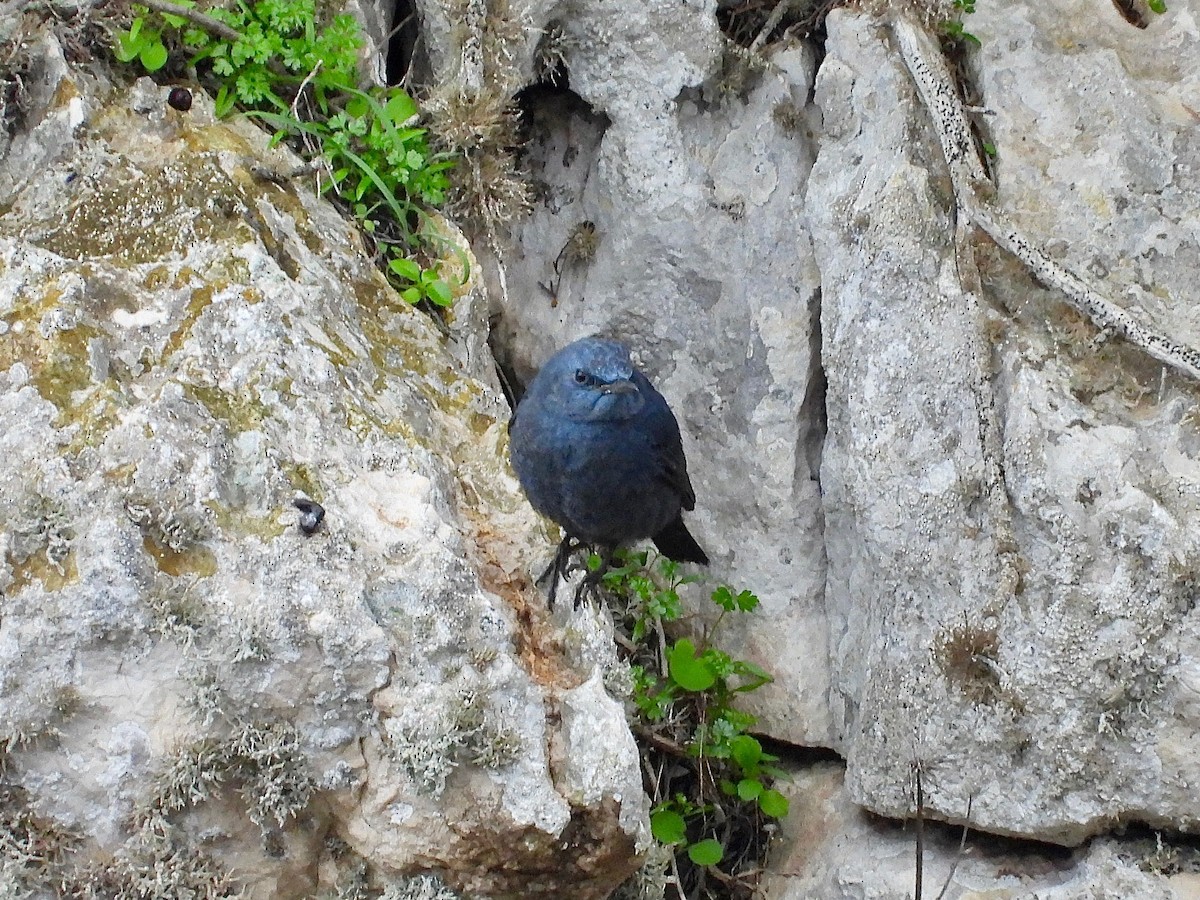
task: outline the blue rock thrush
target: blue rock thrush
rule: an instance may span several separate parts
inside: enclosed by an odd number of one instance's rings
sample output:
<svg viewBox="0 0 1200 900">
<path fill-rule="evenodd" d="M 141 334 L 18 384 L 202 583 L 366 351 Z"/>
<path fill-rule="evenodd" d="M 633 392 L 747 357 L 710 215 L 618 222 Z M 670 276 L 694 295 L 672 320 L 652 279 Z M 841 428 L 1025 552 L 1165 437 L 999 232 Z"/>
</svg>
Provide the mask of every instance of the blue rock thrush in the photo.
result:
<svg viewBox="0 0 1200 900">
<path fill-rule="evenodd" d="M 617 546 L 650 537 L 661 553 L 674 560 L 708 564 L 708 558 L 683 523 L 681 511 L 695 508 L 695 494 L 689 478 L 677 420 L 662 396 L 632 364 L 627 347 L 618 342 L 586 337 L 563 348 L 548 360 L 529 386 L 510 423 L 512 465 L 533 508 L 562 526 L 565 534 L 552 563 L 539 581 L 552 573 L 551 607 L 557 582 L 574 551 L 587 544 L 601 551 L 605 565 L 581 584 L 576 600 L 589 582 L 594 588 Z"/>
</svg>

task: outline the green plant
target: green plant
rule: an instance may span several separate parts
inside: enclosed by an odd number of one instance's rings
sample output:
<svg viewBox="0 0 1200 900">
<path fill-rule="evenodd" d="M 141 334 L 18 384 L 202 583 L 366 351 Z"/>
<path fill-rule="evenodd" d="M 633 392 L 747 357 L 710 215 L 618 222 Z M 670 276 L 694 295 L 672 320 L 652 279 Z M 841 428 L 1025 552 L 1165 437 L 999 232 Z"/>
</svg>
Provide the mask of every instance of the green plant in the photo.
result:
<svg viewBox="0 0 1200 900">
<path fill-rule="evenodd" d="M 427 300 L 438 306 L 445 307 L 450 305 L 453 299 L 451 291 L 445 280 L 441 276 L 437 267 L 423 269 L 413 260 L 400 256 L 394 256 L 388 263 L 390 270 L 411 285 L 401 291 L 401 296 L 410 303 L 415 304 L 423 300 Z"/>
<path fill-rule="evenodd" d="M 638 718 L 635 728 L 645 754 L 666 754 L 671 764 L 648 768 L 666 773 L 648 787 L 655 802 L 651 819 L 652 834 L 661 843 L 678 849 L 677 864 L 690 863 L 692 888 L 703 882 L 705 870 L 723 864 L 720 881 L 738 877 L 738 871 L 754 868 L 765 847 L 764 821 L 786 817 L 789 801 L 771 784 L 786 774 L 774 765 L 778 761 L 751 733 L 757 719 L 735 705 L 738 699 L 772 681 L 770 675 L 753 663 L 737 659 L 714 645 L 712 639 L 728 615 L 752 613 L 760 602 L 753 593 L 719 586 L 709 598 L 721 610 L 701 637 L 666 638 L 664 625 L 683 619 L 680 587 L 697 579 L 681 575 L 679 563 L 659 557 L 651 567 L 648 552 L 623 552 L 602 579 L 605 587 L 615 598 L 629 641 L 633 679 L 632 699 Z M 595 569 L 602 561 L 592 556 L 588 566 Z"/>
<path fill-rule="evenodd" d="M 975 13 L 975 0 L 953 0 L 952 6 L 955 12 L 955 18 L 944 21 L 941 25 L 941 30 L 944 36 L 954 41 L 959 41 L 973 44 L 977 47 L 981 46 L 981 42 L 978 37 L 966 30 L 961 16 Z"/>
<path fill-rule="evenodd" d="M 358 52 L 363 43 L 354 17 L 340 13 L 319 27 L 314 0 L 235 0 L 232 6 L 203 14 L 195 12 L 193 0 L 155 1 L 155 14 L 138 5 L 129 29 L 117 34 L 115 53 L 121 61 L 138 61 L 148 72 L 158 71 L 168 63 L 172 46 L 191 54 L 187 62 L 202 72 L 215 92 L 215 112 L 222 117 L 238 106 L 274 130 L 276 141 L 289 139 L 294 147 L 320 163 L 325 174 L 319 190 L 339 198 L 374 244 L 379 264 L 408 302 L 449 306 L 454 294 L 434 260 L 433 230 L 424 226 L 428 209 L 444 204 L 453 157 L 430 150 L 425 129 L 415 126 L 421 111 L 412 97 L 399 88 L 358 89 Z"/>
<path fill-rule="evenodd" d="M 136 16 L 128 30 L 118 33 L 115 54 L 118 60 L 127 63 L 137 59 L 146 71 L 152 73 L 158 71 L 166 64 L 169 54 L 163 41 L 161 29 L 151 27 L 143 16 Z M 187 20 L 176 16 L 167 16 L 167 24 L 177 28 L 182 27 Z"/>
<path fill-rule="evenodd" d="M 211 17 L 239 33 L 239 40 L 214 35 L 204 28 L 192 27 L 183 34 L 183 43 L 194 52 L 191 65 L 207 61 L 213 73 L 222 80 L 215 100 L 217 115 L 227 114 L 236 102 L 253 109 L 266 104 L 286 113 L 290 107 L 284 96 L 310 75 L 317 107 L 326 112 L 339 93 L 357 85 L 357 53 L 363 44 L 356 21 L 348 14 L 335 15 L 325 27 L 316 29 L 314 0 L 238 0 L 232 9 L 215 9 Z"/>
</svg>

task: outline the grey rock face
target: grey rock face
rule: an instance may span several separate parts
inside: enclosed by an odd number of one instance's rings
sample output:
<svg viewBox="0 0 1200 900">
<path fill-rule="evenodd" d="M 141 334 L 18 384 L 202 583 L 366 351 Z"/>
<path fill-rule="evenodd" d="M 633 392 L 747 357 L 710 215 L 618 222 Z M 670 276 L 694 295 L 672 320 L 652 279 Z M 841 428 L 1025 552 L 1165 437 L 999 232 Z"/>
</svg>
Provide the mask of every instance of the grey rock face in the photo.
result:
<svg viewBox="0 0 1200 900">
<path fill-rule="evenodd" d="M 809 183 L 807 208 L 823 279 L 823 360 L 829 380 L 829 434 L 820 470 L 825 495 L 835 719 L 849 764 L 846 784 L 857 803 L 895 816 L 912 809 L 911 766 L 918 762 L 928 772 L 926 805 L 940 817 L 971 822 L 989 830 L 1075 843 L 1123 817 L 1193 828 L 1200 762 L 1184 735 L 1193 720 L 1198 476 L 1193 408 L 1197 390 L 1119 343 L 1097 341 L 1095 331 L 990 245 L 956 247 L 948 183 L 925 117 L 879 26 L 868 19 L 838 13 L 830 19 L 829 53 L 816 83 L 827 134 Z M 968 22 L 985 46 L 977 62 L 997 149 L 998 205 L 1014 209 L 1032 239 L 1058 248 L 1066 265 L 1112 284 L 1150 287 L 1158 328 L 1193 343 L 1190 308 L 1175 299 L 1193 267 L 1180 230 L 1197 197 L 1185 174 L 1200 162 L 1195 145 L 1169 115 L 1194 89 L 1198 58 L 1186 3 L 1169 37 L 1177 81 L 1147 80 L 1118 61 L 1145 51 L 1145 38 L 1124 24 L 1084 25 L 1082 14 L 1017 4 Z M 1144 98 L 1116 120 L 1113 93 Z M 982 306 L 961 290 L 975 277 L 982 283 Z M 1100 202 L 1122 213 L 1124 225 L 1097 211 Z M 1129 139 L 1147 154 L 1115 152 Z M 1051 93 L 1077 113 L 1041 101 Z M 1098 47 L 1082 48 L 1082 27 Z"/>
<path fill-rule="evenodd" d="M 530 536 L 539 528 L 506 465 L 504 403 L 445 352 L 437 328 L 397 298 L 364 256 L 353 229 L 305 188 L 282 188 L 251 176 L 252 163 L 289 170 L 296 162 L 266 148 L 266 136 L 245 123 L 215 122 L 201 96 L 187 115 L 168 108 L 164 90 L 143 80 L 130 94 L 105 97 L 94 87 L 60 94 L 85 98 L 86 139 L 73 139 L 19 186 L 0 223 L 0 582 L 0 737 L 10 802 L 72 835 L 74 878 L 134 879 L 157 866 L 176 897 L 233 871 L 255 897 L 300 897 L 343 888 L 366 873 L 376 882 L 433 870 L 458 889 L 489 896 L 605 896 L 633 868 L 649 831 L 632 742 L 593 740 L 622 718 L 621 706 L 544 644 L 546 627 L 527 607 Z M 327 517 L 312 537 L 301 533 L 291 501 L 299 493 L 322 503 Z M 22 891 L 39 872 L 4 870 L 0 893 Z M 569 858 L 557 853 L 566 838 L 589 849 Z M 546 717 L 561 705 L 561 727 Z"/>
<path fill-rule="evenodd" d="M 496 338 L 526 380 L 554 351 L 580 336 L 597 333 L 629 342 L 637 364 L 662 392 L 678 416 L 698 503 L 687 524 L 712 559 L 709 580 L 753 588 L 763 603 L 753 622 L 723 625 L 722 645 L 768 668 L 778 680 L 753 699 L 769 731 L 801 744 L 830 742 L 821 506 L 815 475 L 822 434 L 817 345 L 818 278 L 808 237 L 797 225 L 812 151 L 803 110 L 815 64 L 809 51 L 789 50 L 769 69 L 721 47 L 710 5 L 638 2 L 612 7 L 554 7 L 546 21 L 560 20 L 568 38 L 566 60 L 573 97 L 562 93 L 534 102 L 529 153 L 540 202 L 514 236 L 519 252 L 504 261 L 508 294 Z M 695 609 L 707 603 L 697 590 Z"/>
<path fill-rule="evenodd" d="M 1198 895 L 1195 875 L 1171 873 L 1178 850 L 1149 838 L 1125 844 L 1104 839 L 1071 854 L 1055 847 L 1013 843 L 998 846 L 985 835 L 969 834 L 964 843 L 959 829 L 927 826 L 923 841 L 923 896 L 959 900 L 1113 900 L 1191 900 Z M 916 840 L 913 822 L 903 825 L 868 816 L 847 798 L 840 764 L 822 763 L 802 772 L 783 789 L 792 799 L 792 812 L 772 853 L 770 870 L 761 887 L 766 900 L 905 900 L 915 895 Z"/>
</svg>

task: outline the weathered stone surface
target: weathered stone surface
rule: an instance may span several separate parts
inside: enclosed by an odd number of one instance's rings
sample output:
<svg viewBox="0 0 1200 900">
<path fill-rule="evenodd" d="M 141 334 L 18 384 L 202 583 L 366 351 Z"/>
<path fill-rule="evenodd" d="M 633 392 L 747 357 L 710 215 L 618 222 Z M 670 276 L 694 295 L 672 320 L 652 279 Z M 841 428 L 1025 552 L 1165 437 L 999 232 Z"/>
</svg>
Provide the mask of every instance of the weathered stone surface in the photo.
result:
<svg viewBox="0 0 1200 900">
<path fill-rule="evenodd" d="M 884 31 L 872 19 L 839 12 L 830 18 L 828 54 L 816 83 L 826 136 L 809 182 L 807 207 L 822 278 L 823 360 L 829 382 L 829 435 L 822 460 L 835 718 L 849 765 L 847 783 L 853 799 L 890 816 L 912 811 L 910 768 L 917 761 L 930 773 L 926 811 L 954 821 L 966 817 L 983 829 L 1074 844 L 1127 817 L 1188 830 L 1198 825 L 1194 799 L 1200 764 L 1190 737 L 1195 729 L 1197 509 L 1200 488 L 1194 408 L 1198 391 L 1117 342 L 1094 343 L 1095 332 L 988 243 L 956 247 L 951 195 L 938 148 Z M 985 40 L 978 63 L 987 105 L 994 109 L 999 205 L 1017 210 L 1034 239 L 1063 249 L 1064 261 L 1122 295 L 1125 285 L 1161 286 L 1158 327 L 1195 343 L 1179 287 L 1193 267 L 1183 236 L 1197 197 L 1187 174 L 1200 164 L 1200 149 L 1172 115 L 1189 103 L 1199 64 L 1191 4 L 1182 3 L 1170 38 L 1179 81 L 1149 80 L 1120 58 L 1145 52 L 1144 37 L 1122 23 L 1094 27 L 1121 52 L 1082 46 L 1088 15 L 1014 3 L 967 24 Z M 1071 214 L 1101 196 L 1125 217 L 1120 224 Z M 1118 279 L 1090 264 L 1118 228 L 1110 246 L 1124 273 Z M 1114 121 L 1114 92 L 1145 97 L 1145 103 Z M 1041 109 L 1036 98 L 1066 95 L 1078 113 Z M 963 293 L 977 262 L 985 304 Z"/>
<path fill-rule="evenodd" d="M 1194 851 L 1145 838 L 1123 843 L 1101 839 L 1088 847 L 1072 852 L 1053 847 L 1003 841 L 971 831 L 964 842 L 960 830 L 927 824 L 924 834 L 923 896 L 959 900 L 1193 900 L 1197 897 Z M 906 900 L 915 895 L 916 842 L 914 821 L 902 824 L 866 815 L 847 798 L 841 764 L 825 763 L 795 772 L 795 780 L 782 788 L 791 800 L 791 816 L 783 823 L 761 887 L 765 900 Z"/>
<path fill-rule="evenodd" d="M 768 67 L 720 47 L 710 4 L 636 2 L 547 12 L 563 22 L 570 90 L 533 95 L 528 155 L 540 200 L 514 235 L 515 252 L 503 261 L 508 291 L 495 337 L 519 375 L 527 379 L 554 350 L 583 334 L 598 333 L 622 338 L 678 415 L 698 500 L 687 522 L 713 560 L 708 581 L 752 588 L 762 600 L 761 610 L 746 621 L 723 624 L 722 645 L 770 670 L 778 680 L 751 700 L 770 732 L 798 743 L 830 742 L 820 500 L 815 473 L 822 436 L 816 322 L 819 288 L 809 240 L 797 226 L 812 149 L 803 112 L 815 63 L 810 50 L 790 49 Z M 709 607 L 704 590 L 695 590 L 693 609 Z"/>
<path fill-rule="evenodd" d="M 982 4 L 967 24 L 983 43 L 972 56 L 972 69 L 981 99 L 991 114 L 981 118 L 981 126 L 998 149 L 994 164 L 1000 199 L 1019 225 L 1068 266 L 1107 285 L 1116 298 L 1183 343 L 1200 347 L 1200 311 L 1194 303 L 1200 250 L 1200 6 L 1190 0 L 1170 4 L 1167 15 L 1145 14 L 1145 30 L 1126 23 L 1114 4 L 1096 5 L 1077 0 L 1059 3 Z"/>
<path fill-rule="evenodd" d="M 627 686 L 603 625 L 579 615 L 557 630 L 526 583 L 548 544 L 503 465 L 503 419 L 484 342 L 489 298 L 474 290 L 455 308 L 450 345 L 380 284 L 343 221 L 301 191 L 254 180 L 249 162 L 268 157 L 256 132 L 210 121 L 203 102 L 181 116 L 146 82 L 117 103 L 91 78 L 73 78 L 49 31 L 34 38 L 44 64 L 28 85 L 35 109 L 0 168 L 0 728 L 9 745 L 0 816 L 26 800 L 41 817 L 86 831 L 81 861 L 116 859 L 118 873 L 153 864 L 165 845 L 130 831 L 130 812 L 170 827 L 169 839 L 243 875 L 255 896 L 298 897 L 348 882 L 364 860 L 372 877 L 438 870 L 454 885 L 485 896 L 604 896 L 647 836 L 637 766 L 609 689 Z M 763 610 L 719 639 L 779 676 L 756 710 L 775 737 L 835 747 L 849 757 L 844 795 L 832 776 L 804 780 L 788 828 L 818 821 L 777 896 L 892 897 L 910 890 L 909 841 L 851 816 L 848 801 L 897 818 L 912 812 L 912 764 L 926 772 L 926 815 L 1073 845 L 1128 820 L 1195 830 L 1200 636 L 1196 616 L 1200 475 L 1195 388 L 1093 330 L 986 241 L 958 238 L 941 152 L 879 19 L 837 11 L 810 107 L 815 54 L 784 49 L 763 69 L 720 45 L 711 2 L 538 3 L 419 3 L 433 71 L 506 63 L 505 91 L 532 77 L 553 31 L 574 91 L 531 91 L 531 163 L 541 196 L 505 265 L 498 341 L 522 377 L 569 339 L 594 331 L 623 337 L 679 413 L 700 503 L 689 521 L 714 558 L 710 578 L 757 591 Z M 1197 0 L 1181 0 L 1139 32 L 1106 4 L 983 4 L 966 26 L 983 40 L 967 65 L 993 115 L 979 120 L 996 154 L 997 201 L 1035 241 L 1180 340 L 1200 344 L 1196 310 L 1200 60 Z M 1113 841 L 1071 857 L 1011 848 L 1039 872 L 1020 882 L 989 855 L 960 863 L 954 896 L 1187 896 L 1183 877 L 1165 887 Z M 288 502 L 301 491 L 326 505 L 324 529 L 304 539 Z M 467 60 L 457 43 L 464 9 L 493 41 Z M 884 861 L 873 881 L 850 845 Z M 818 816 L 810 797 L 838 797 Z M 931 881 L 949 865 L 935 853 Z"/>
<path fill-rule="evenodd" d="M 246 122 L 215 122 L 202 95 L 186 115 L 168 108 L 164 90 L 143 80 L 127 95 L 70 92 L 65 81 L 56 96 L 89 95 L 78 130 L 37 172 L 14 174 L 14 202 L 0 218 L 0 680 L 0 741 L 5 742 L 3 815 L 27 813 L 76 834 L 71 878 L 140 879 L 157 866 L 163 897 L 180 897 L 232 870 L 254 898 L 314 896 L 368 876 L 376 883 L 432 870 L 458 889 L 491 897 L 605 897 L 635 866 L 649 835 L 632 739 L 596 741 L 624 721 L 621 706 L 560 655 L 525 574 L 540 525 L 521 497 L 504 458 L 506 406 L 451 356 L 434 324 L 399 300 L 366 258 L 354 230 L 304 185 L 284 188 L 250 174 L 255 163 L 286 171 L 295 165 Z M 322 503 L 327 516 L 315 535 L 301 534 L 291 500 L 300 493 Z M 40 871 L 4 867 L 2 886 L 17 895 Z"/>
</svg>

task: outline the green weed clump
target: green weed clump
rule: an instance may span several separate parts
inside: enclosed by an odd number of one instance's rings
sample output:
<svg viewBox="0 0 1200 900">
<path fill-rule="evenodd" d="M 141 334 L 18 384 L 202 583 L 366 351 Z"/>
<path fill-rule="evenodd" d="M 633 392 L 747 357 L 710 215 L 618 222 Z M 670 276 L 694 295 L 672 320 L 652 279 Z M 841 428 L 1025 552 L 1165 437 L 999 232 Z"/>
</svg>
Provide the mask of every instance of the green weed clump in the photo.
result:
<svg viewBox="0 0 1200 900">
<path fill-rule="evenodd" d="M 774 765 L 778 760 L 751 734 L 757 718 L 736 707 L 737 699 L 772 681 L 771 676 L 755 664 L 735 658 L 713 645 L 713 637 L 727 616 L 752 613 L 760 601 L 753 593 L 720 585 L 709 597 L 721 611 L 700 638 L 668 638 L 664 626 L 684 617 L 679 588 L 695 579 L 681 575 L 679 563 L 660 557 L 650 568 L 648 552 L 620 554 L 621 564 L 604 574 L 603 585 L 625 608 L 619 613 L 633 675 L 634 731 L 652 776 L 646 785 L 653 802 L 650 829 L 658 842 L 674 849 L 683 892 L 690 897 L 728 896 L 707 887 L 727 891 L 731 883 L 750 890 L 766 847 L 769 822 L 787 816 L 789 802 L 772 784 L 787 775 Z M 598 567 L 601 559 L 593 556 L 588 565 Z"/>
<path fill-rule="evenodd" d="M 114 51 L 119 60 L 137 64 L 152 74 L 172 64 L 194 68 L 214 92 L 216 113 L 223 117 L 238 107 L 274 130 L 276 141 L 285 139 L 311 161 L 311 171 L 320 172 L 320 191 L 337 197 L 358 221 L 386 275 L 408 303 L 450 306 L 454 295 L 438 264 L 445 248 L 430 220 L 430 211 L 445 203 L 453 156 L 431 150 L 426 129 L 416 126 L 422 114 L 415 100 L 399 87 L 359 89 L 358 52 L 364 42 L 354 17 L 342 13 L 320 24 L 314 0 L 236 0 L 230 7 L 199 13 L 193 0 L 155 1 L 153 10 L 135 4 L 131 26 L 117 34 Z M 470 274 L 462 265 L 464 282 Z"/>
</svg>

